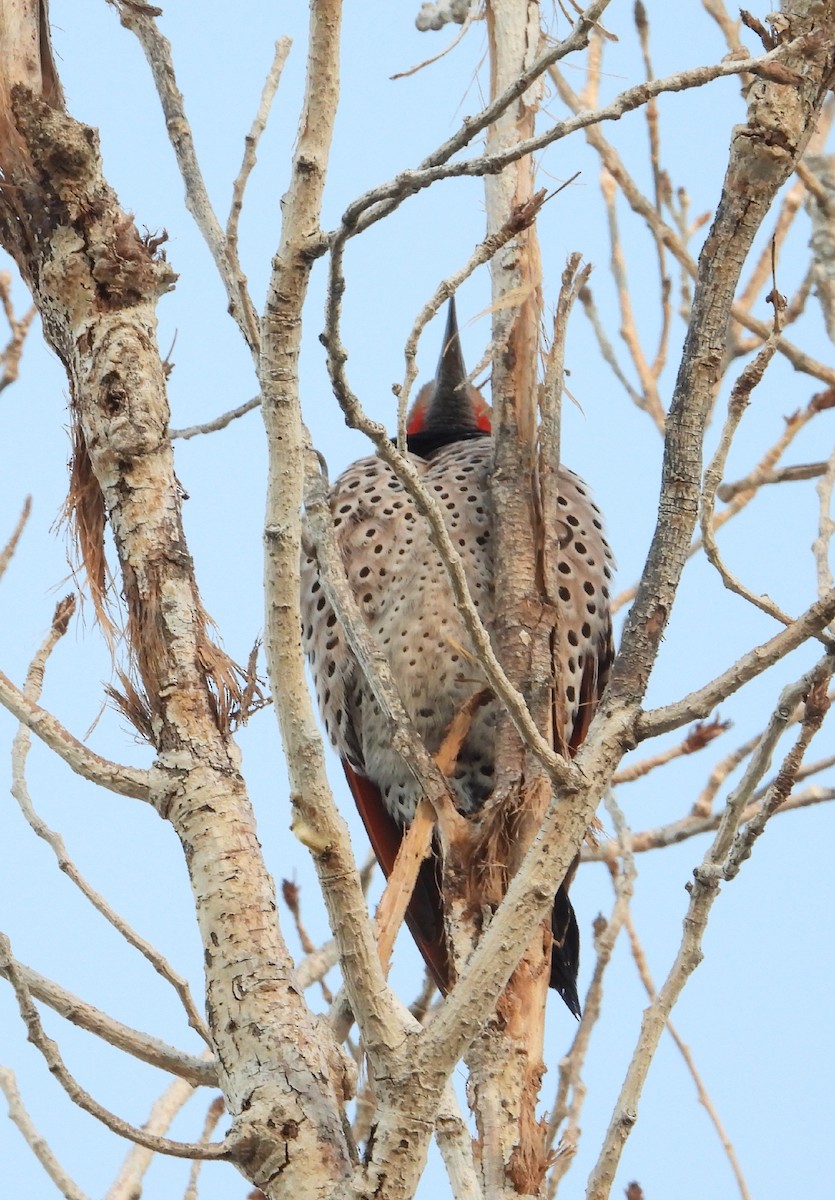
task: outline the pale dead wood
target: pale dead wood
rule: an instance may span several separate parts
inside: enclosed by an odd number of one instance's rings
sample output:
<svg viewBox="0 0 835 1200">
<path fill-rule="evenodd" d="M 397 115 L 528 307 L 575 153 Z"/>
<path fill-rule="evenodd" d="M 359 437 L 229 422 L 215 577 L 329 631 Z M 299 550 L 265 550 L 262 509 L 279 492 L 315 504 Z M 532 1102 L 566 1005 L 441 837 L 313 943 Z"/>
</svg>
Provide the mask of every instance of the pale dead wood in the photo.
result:
<svg viewBox="0 0 835 1200">
<path fill-rule="evenodd" d="M 609 917 L 598 916 L 594 924 L 594 943 L 595 961 L 591 981 L 584 1000 L 582 1019 L 568 1053 L 560 1063 L 556 1095 L 548 1123 L 548 1147 L 560 1135 L 556 1158 L 548 1177 L 547 1192 L 549 1200 L 556 1196 L 560 1183 L 570 1167 L 580 1139 L 580 1119 L 587 1092 L 582 1073 L 595 1026 L 602 1012 L 604 980 L 620 932 L 629 917 L 635 879 L 637 874 L 630 843 L 631 835 L 624 816 L 611 792 L 607 792 L 603 799 L 616 831 L 616 843 L 622 866 L 610 864 L 615 900 Z"/>
<path fill-rule="evenodd" d="M 328 351 L 328 365 L 334 391 L 350 425 L 367 435 L 373 442 L 378 455 L 389 464 L 414 500 L 417 510 L 429 523 L 432 540 L 448 573 L 456 605 L 472 642 L 480 666 L 489 685 L 506 707 L 520 737 L 542 765 L 556 786 L 570 786 L 578 779 L 571 764 L 554 752 L 550 744 L 539 732 L 522 695 L 510 682 L 496 655 L 492 642 L 470 593 L 461 557 L 447 532 L 442 512 L 436 498 L 423 486 L 420 475 L 408 457 L 401 454 L 390 440 L 386 429 L 366 416 L 357 397 L 350 388 L 344 368 L 347 353 L 342 345 L 339 333 L 344 278 L 332 255 L 330 300 L 327 312 L 327 331 L 322 337 Z M 336 610 L 342 612 L 342 603 Z"/>
<path fill-rule="evenodd" d="M 665 848 L 717 830 L 723 815 L 721 810 L 714 811 L 711 807 L 712 800 L 729 774 L 756 750 L 763 736 L 762 731 L 738 748 L 715 767 L 709 777 L 708 784 L 687 816 L 660 826 L 630 833 L 631 847 L 634 854 Z M 813 785 L 803 789 L 795 789 L 778 803 L 774 815 L 792 812 L 832 801 L 833 788 Z M 592 846 L 585 845 L 580 855 L 583 861 L 615 862 L 619 853 L 618 842 L 611 840 Z M 759 814 L 772 780 L 767 785 L 754 791 L 741 817 L 741 823 L 747 823 Z M 797 769 L 794 776 L 795 784 L 831 767 L 835 761 L 832 755 Z M 788 721 L 789 726 L 802 719 L 803 714 L 801 705 Z"/>
<path fill-rule="evenodd" d="M 790 466 L 768 472 L 755 472 L 743 479 L 722 483 L 717 490 L 717 497 L 723 501 L 729 501 L 742 492 L 749 492 L 759 487 L 787 482 L 802 482 L 824 475 L 827 469 L 827 462 L 815 462 Z"/>
<path fill-rule="evenodd" d="M 441 282 L 432 297 L 420 311 L 404 346 L 406 369 L 403 382 L 395 387 L 398 400 L 398 448 L 402 454 L 406 446 L 406 421 L 411 389 L 417 377 L 417 352 L 420 337 L 429 321 L 436 315 L 444 301 L 452 297 L 457 289 L 480 266 L 491 261 L 505 245 L 536 220 L 546 200 L 546 194 L 543 189 L 533 197 L 529 203 L 514 210 L 499 229 L 489 235 L 478 244 L 465 265 Z"/>
<path fill-rule="evenodd" d="M 586 287 L 591 271 L 591 264 L 580 267 L 581 255 L 575 252 L 569 256 L 564 270 L 553 322 L 551 344 L 545 357 L 543 378 L 538 397 L 539 416 L 536 479 L 532 490 L 535 509 L 538 562 L 543 600 L 551 607 L 550 660 L 551 693 L 550 698 L 550 734 L 554 748 L 567 758 L 568 754 L 564 732 L 567 726 L 565 684 L 561 677 L 562 643 L 559 561 L 561 556 L 559 533 L 556 523 L 559 510 L 562 398 L 566 388 L 565 355 L 569 317 L 576 301 Z"/>
<path fill-rule="evenodd" d="M 833 72 L 833 47 L 818 38 L 813 55 L 803 57 L 804 83 L 790 97 L 762 79 L 754 83 L 749 96 L 748 125 L 735 130 L 722 197 L 701 257 L 685 349 L 668 418 L 659 517 L 638 595 L 628 618 L 607 693 L 609 704 L 630 704 L 645 691 L 649 668 L 664 630 L 670 604 L 687 556 L 698 500 L 702 436 L 722 367 L 714 347 L 722 343 L 743 261 L 772 200 L 802 154 L 813 129 Z M 588 1200 L 603 1200 L 609 1193 L 621 1152 L 630 1131 L 646 1072 L 669 1010 L 697 959 L 698 945 L 714 892 L 703 888 L 689 913 L 685 942 L 667 982 L 645 1018 L 640 1041 L 588 1186 Z M 793 33 L 812 29 L 835 18 L 831 6 L 799 3 L 785 6 Z M 802 66 L 799 54 L 785 44 L 785 61 L 789 68 Z M 773 132 L 775 121 L 785 138 L 781 152 L 773 153 Z M 595 745 L 594 723 L 578 760 Z M 714 844 L 722 846 L 722 826 Z M 745 184 L 757 179 L 756 191 Z"/>
<path fill-rule="evenodd" d="M 646 411 L 646 400 L 644 394 L 633 387 L 619 363 L 616 353 L 601 321 L 591 288 L 587 285 L 579 293 L 580 302 L 595 334 L 602 357 L 609 366 L 631 402 L 639 409 Z"/>
<path fill-rule="evenodd" d="M 835 451 L 832 452 L 817 486 L 819 503 L 818 533 L 811 547 L 815 556 L 819 595 L 824 595 L 833 585 L 833 576 L 829 561 L 829 552 L 835 525 L 832 516 L 832 497 L 835 484 Z"/>
<path fill-rule="evenodd" d="M 664 849 L 717 830 L 722 818 L 722 812 L 713 812 L 705 815 L 691 815 L 664 825 L 635 832 L 632 836 L 632 847 L 635 854 Z M 811 786 L 794 793 L 780 803 L 775 816 L 803 810 L 821 804 L 830 803 L 835 795 L 835 789 L 819 786 Z M 581 853 L 581 862 L 594 861 L 609 862 L 616 858 L 618 851 L 616 841 L 607 841 L 594 848 L 584 847 Z M 745 807 L 742 820 L 748 821 L 758 813 L 761 804 L 758 800 Z"/>
<path fill-rule="evenodd" d="M 0 703 L 19 721 L 34 733 L 76 773 L 114 793 L 146 801 L 151 799 L 151 777 L 148 771 L 112 762 L 93 752 L 67 730 L 53 715 L 30 700 L 4 673 L 0 672 Z"/>
<path fill-rule="evenodd" d="M 738 873 L 743 862 L 750 857 L 755 842 L 762 834 L 768 821 L 785 803 L 796 781 L 805 751 L 820 727 L 830 707 L 827 687 L 834 663 L 826 660 L 809 674 L 807 689 L 803 697 L 805 710 L 799 735 L 773 780 L 768 786 L 756 812 L 743 826 L 740 822 L 722 868 L 722 878 L 732 880 Z"/>
<path fill-rule="evenodd" d="M 775 330 L 751 363 L 747 365 L 733 386 L 728 403 L 727 415 L 717 448 L 709 465 L 705 470 L 699 516 L 703 546 L 708 560 L 718 572 L 725 587 L 786 626 L 793 620 L 768 596 L 756 595 L 733 575 L 721 557 L 714 534 L 715 496 L 723 475 L 730 447 L 753 391 L 761 381 L 777 350 L 780 328 L 777 300 L 775 302 Z"/>
<path fill-rule="evenodd" d="M 612 275 L 616 285 L 620 312 L 620 335 L 629 352 L 641 387 L 639 407 L 648 413 L 659 431 L 664 434 L 665 416 L 658 389 L 658 369 L 655 364 L 650 364 L 645 356 L 636 324 L 626 266 L 618 226 L 616 207 L 616 185 L 614 179 L 604 170 L 601 175 L 601 190 L 606 206 L 608 220 L 611 252 L 610 265 Z M 657 245 L 662 245 L 656 238 Z"/>
<path fill-rule="evenodd" d="M 304 829 L 305 834 L 309 839 L 316 853 L 322 853 L 322 844 L 317 839 L 320 829 L 311 825 L 306 827 L 300 826 L 300 829 Z M 540 861 L 540 873 L 531 877 L 539 881 L 539 887 L 543 894 L 535 898 L 536 902 L 547 903 L 547 884 L 542 885 L 542 881 L 550 877 L 547 873 L 542 871 Z M 489 986 L 493 986 L 496 975 L 485 975 L 483 962 L 479 965 L 477 961 L 473 973 L 470 978 L 477 981 L 487 979 Z M 511 896 L 510 907 L 511 917 L 500 916 L 502 920 L 518 919 L 523 907 L 519 904 L 519 896 L 517 892 L 515 899 Z M 629 740 L 629 734 L 625 729 L 621 728 L 620 732 L 614 728 L 613 743 L 619 743 L 619 749 Z M 375 1183 L 374 1174 L 374 1166 L 362 1182 L 362 1186 L 372 1191 L 379 1181 L 379 1177 Z M 430 1070 L 438 1070 L 440 1059 L 427 1057 L 421 1061 L 421 1065 Z M 503 927 L 505 932 L 503 936 L 514 935 L 518 932 L 518 926 L 505 924 Z M 393 1137 L 396 1130 L 396 1122 L 398 1114 L 395 1113 L 387 1136 Z M 610 748 L 604 748 L 612 759 L 614 756 L 614 750 Z M 465 1148 L 465 1137 L 461 1133 L 461 1146 Z M 550 834 L 554 833 L 554 826 L 553 821 L 550 827 Z M 800 770 L 794 774 L 796 779 L 800 777 Z M 599 786 L 600 778 L 595 781 L 595 786 Z M 451 1039 L 446 1043 L 447 1047 L 452 1045 Z M 444 1062 L 441 1069 L 447 1069 Z M 658 210 L 657 199 L 656 195 L 656 210 Z M 514 904 L 518 904 L 516 908 L 512 908 Z M 483 972 L 479 977 L 478 971 Z M 497 925 L 497 930 L 502 926 Z M 329 850 L 331 844 L 327 844 Z M 533 910 L 529 907 L 528 912 Z"/>
<path fill-rule="evenodd" d="M 796 166 L 797 181 L 785 194 L 774 222 L 772 236 L 764 246 L 751 269 L 748 282 L 740 292 L 737 303 L 744 310 L 750 310 L 756 299 L 772 275 L 775 261 L 779 261 L 780 251 L 804 200 L 814 222 L 813 200 L 817 200 L 819 208 L 825 208 L 825 190 L 815 176 L 817 157 L 824 150 L 835 114 L 835 106 L 830 99 L 824 106 L 804 157 Z M 790 305 L 784 316 L 784 326 L 791 320 Z M 731 338 L 738 341 L 738 331 L 732 325 Z M 813 239 L 813 262 L 815 260 Z"/>
<path fill-rule="evenodd" d="M 589 1178 L 587 1200 L 603 1200 L 608 1196 L 625 1142 L 635 1122 L 641 1092 L 653 1056 L 672 1009 L 688 979 L 702 959 L 701 943 L 712 906 L 718 895 L 720 881 L 733 878 L 779 802 L 776 797 L 786 798 L 809 742 L 819 728 L 825 711 L 819 690 L 826 687 L 835 664 L 825 657 L 809 672 L 782 691 L 777 706 L 738 786 L 730 794 L 714 840 L 694 874 L 682 940 L 674 963 L 657 995 L 644 1014 L 639 1037 L 596 1163 Z M 763 814 L 740 830 L 741 817 L 754 790 L 769 766 L 772 754 L 795 708 L 802 699 L 806 699 L 807 711 L 799 737 L 783 763 L 773 801 L 763 805 Z"/>
<path fill-rule="evenodd" d="M 5 76 L 2 82 L 13 131 L 0 145 L 3 157 L 0 193 L 0 237 L 14 255 L 43 313 L 45 333 L 67 368 L 84 442 L 110 518 L 126 601 L 129 643 L 151 712 L 158 757 L 152 776 L 154 803 L 175 828 L 184 846 L 205 953 L 206 989 L 223 1088 L 235 1132 L 224 1149 L 199 1148 L 205 1158 L 236 1151 L 238 1164 L 249 1177 L 266 1182 L 281 1165 L 284 1181 L 298 1179 L 298 1196 L 313 1195 L 307 1168 L 312 1160 L 328 1168 L 343 1137 L 336 1089 L 349 1087 L 338 1051 L 312 1017 L 294 985 L 292 961 L 275 922 L 275 893 L 258 844 L 253 816 L 222 706 L 228 697 L 229 662 L 211 645 L 182 525 L 181 496 L 171 457 L 164 372 L 155 340 L 155 300 L 173 284 L 172 272 L 157 254 L 158 244 L 143 242 L 102 177 L 95 136 L 71 120 L 60 107 L 23 88 Z M 34 212 L 41 223 L 36 247 L 18 237 Z M 299 1131 L 292 1144 L 275 1137 L 287 1120 Z M 69 242 L 58 234 L 69 223 L 78 237 Z M 295 1091 L 282 1085 L 288 1070 L 300 1085 Z"/>
<path fill-rule="evenodd" d="M 421 798 L 412 821 L 405 834 L 376 912 L 377 942 L 381 963 L 387 969 L 394 942 L 404 918 L 407 906 L 413 892 L 420 867 L 430 851 L 437 818 L 432 804 L 427 798 Z M 440 772 L 447 777 L 452 775 L 461 747 L 470 727 L 475 709 L 490 696 L 477 691 L 455 716 L 434 759 Z M 450 804 L 444 805 L 441 820 L 442 828 L 454 819 Z"/>
<path fill-rule="evenodd" d="M 420 866 L 430 852 L 435 822 L 434 810 L 429 800 L 423 799 L 418 804 L 413 820 L 405 833 L 392 870 L 376 912 L 377 945 L 382 965 L 387 970 L 395 939 L 402 924 L 409 901 L 413 892 Z"/>
<path fill-rule="evenodd" d="M 589 144 L 597 151 L 602 163 L 615 180 L 633 211 L 644 220 L 653 236 L 670 250 L 690 280 L 696 279 L 698 272 L 697 263 L 688 251 L 686 239 L 659 216 L 654 205 L 641 191 L 628 171 L 621 157 L 605 137 L 597 122 L 589 122 L 582 125 Z M 835 385 L 835 371 L 828 365 L 812 357 L 783 336 L 779 344 L 779 350 L 793 366 L 830 386 Z M 771 331 L 770 326 L 749 313 L 737 302 L 731 305 L 731 315 L 740 325 L 756 335 L 760 343 L 767 339 Z M 559 71 L 552 69 L 549 73 L 563 102 L 576 114 L 583 114 L 584 104 Z"/>
<path fill-rule="evenodd" d="M 304 962 L 310 962 L 312 956 L 317 954 L 317 950 L 302 920 L 300 900 L 300 888 L 293 882 L 284 878 L 281 887 L 282 898 L 293 919 L 297 934 L 306 957 Z M 323 999 L 326 1004 L 331 1005 L 334 999 L 332 991 L 326 983 L 323 974 L 318 980 Z"/>
<path fill-rule="evenodd" d="M 60 1164 L 43 1136 L 36 1127 L 21 1098 L 14 1074 L 9 1068 L 0 1067 L 0 1088 L 3 1092 L 9 1108 L 9 1116 L 18 1128 L 27 1144 L 43 1167 L 46 1173 L 66 1200 L 88 1200 L 87 1194 L 82 1191 Z"/>
<path fill-rule="evenodd" d="M 328 235 L 327 243 L 333 255 L 341 256 L 344 241 L 361 233 L 372 224 L 386 216 L 401 204 L 405 198 L 440 178 L 462 174 L 483 175 L 489 171 L 498 172 L 511 162 L 531 152 L 531 146 L 520 149 L 518 153 L 495 157 L 488 168 L 470 170 L 469 166 L 480 161 L 475 159 L 457 166 L 444 167 L 454 155 L 467 146 L 484 131 L 534 84 L 550 66 L 586 46 L 610 0 L 594 0 L 584 10 L 580 10 L 569 35 L 537 59 L 474 117 L 466 118 L 458 130 L 420 164 L 417 169 L 400 172 L 395 179 L 371 189 L 352 203 L 343 214 L 340 228 Z"/>
<path fill-rule="evenodd" d="M 806 204 L 807 211 L 812 222 L 812 236 L 811 243 L 815 291 L 821 307 L 830 340 L 835 341 L 835 162 L 832 155 L 825 155 L 821 144 L 820 153 L 807 156 L 804 165 L 806 169 L 803 178 L 810 192 Z"/>
<path fill-rule="evenodd" d="M 550 598 L 536 572 L 547 552 L 549 568 L 553 567 L 556 473 L 559 464 L 558 413 L 562 390 L 561 345 L 556 348 L 554 374 L 558 381 L 546 403 L 545 450 L 537 461 L 538 375 L 542 308 L 542 260 L 536 227 L 524 228 L 493 257 L 490 274 L 493 348 L 491 376 L 493 448 L 490 488 L 494 553 L 493 587 L 500 598 L 490 629 L 490 641 L 511 687 L 518 692 L 542 741 L 553 743 L 553 644 L 545 605 Z M 474 1150 L 485 1191 L 490 1196 L 512 1189 L 525 1194 L 539 1192 L 547 1166 L 544 1129 L 535 1112 L 543 1073 L 544 1018 L 551 959 L 550 928 L 543 924 L 516 947 L 517 964 L 491 1016 L 468 1050 L 469 1096 L 478 1134 Z M 510 715 L 500 711 L 497 724 L 491 841 L 485 845 L 484 860 L 501 864 L 502 871 L 480 871 L 477 882 L 479 904 L 490 909 L 501 899 L 540 823 L 551 793 L 542 763 L 527 754 Z M 493 101 L 534 66 L 542 38 L 539 4 L 520 5 L 512 0 L 487 0 L 486 21 L 491 70 L 490 97 Z M 515 211 L 531 203 L 536 189 L 534 159 L 521 154 L 502 171 L 484 176 L 487 234 L 500 230 Z M 541 79 L 494 117 L 487 130 L 484 159 L 495 159 L 533 137 L 542 96 Z M 462 921 L 462 942 L 474 941 L 475 928 L 467 881 L 478 861 L 465 841 L 445 855 L 443 890 L 457 922 Z M 569 280 L 562 293 L 562 329 L 567 319 Z M 492 837 L 499 850 L 490 854 Z M 550 571 L 545 586 L 555 581 Z"/>
<path fill-rule="evenodd" d="M 508 166 L 581 130 L 592 130 L 601 123 L 618 120 L 624 115 L 641 107 L 654 97 L 667 92 L 678 92 L 700 87 L 716 79 L 748 71 L 782 84 L 796 83 L 796 75 L 787 75 L 779 60 L 784 47 L 780 47 L 761 57 L 689 69 L 627 89 L 611 102 L 591 112 L 579 111 L 575 117 L 559 122 L 540 135 L 523 138 L 511 147 L 496 153 L 453 162 L 447 160 L 469 143 L 556 62 L 583 46 L 589 34 L 588 18 L 591 11 L 605 8 L 609 0 L 600 0 L 589 6 L 575 24 L 573 33 L 526 71 L 477 117 L 468 119 L 462 131 L 443 145 L 418 168 L 403 171 L 392 181 L 368 192 L 349 207 L 343 216 L 341 228 L 327 236 L 331 254 L 336 254 L 345 238 L 355 236 L 388 215 L 408 197 L 442 179 L 469 176 L 487 177 L 500 174 Z M 794 347 L 780 348 L 806 364 L 814 362 Z M 835 375 L 821 364 L 815 364 L 828 383 Z M 750 318 L 741 323 L 757 332 L 764 326 Z M 672 248 L 667 235 L 660 239 Z"/>
<path fill-rule="evenodd" d="M 716 493 L 719 498 L 728 501 L 727 507 L 712 517 L 711 528 L 713 533 L 740 513 L 756 496 L 758 488 L 768 482 L 779 482 L 785 473 L 785 479 L 804 478 L 804 468 L 785 468 L 783 472 L 774 472 L 775 465 L 801 431 L 821 412 L 831 409 L 835 401 L 835 389 L 828 387 L 826 391 L 815 394 L 804 408 L 796 411 L 786 418 L 781 435 L 769 448 L 746 478 L 730 485 L 721 485 Z M 617 594 L 612 603 L 612 609 L 614 613 L 635 598 L 637 591 L 637 584 Z M 687 558 L 695 556 L 703 547 L 703 539 L 694 538 Z M 815 477 L 824 472 L 813 470 L 808 477 Z"/>
</svg>

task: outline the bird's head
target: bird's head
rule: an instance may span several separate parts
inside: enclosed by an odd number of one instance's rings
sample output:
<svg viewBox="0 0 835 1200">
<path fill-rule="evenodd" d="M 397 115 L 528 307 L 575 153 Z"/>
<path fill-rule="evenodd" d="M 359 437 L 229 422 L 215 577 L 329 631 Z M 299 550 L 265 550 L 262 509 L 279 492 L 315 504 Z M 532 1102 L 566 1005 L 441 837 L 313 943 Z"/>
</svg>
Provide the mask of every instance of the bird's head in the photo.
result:
<svg viewBox="0 0 835 1200">
<path fill-rule="evenodd" d="M 434 450 L 457 441 L 489 434 L 491 430 L 491 411 L 478 389 L 469 384 L 460 343 L 454 299 L 450 299 L 445 334 L 435 379 L 422 387 L 407 418 L 407 436 L 410 449 L 419 454 L 426 449 Z"/>
</svg>

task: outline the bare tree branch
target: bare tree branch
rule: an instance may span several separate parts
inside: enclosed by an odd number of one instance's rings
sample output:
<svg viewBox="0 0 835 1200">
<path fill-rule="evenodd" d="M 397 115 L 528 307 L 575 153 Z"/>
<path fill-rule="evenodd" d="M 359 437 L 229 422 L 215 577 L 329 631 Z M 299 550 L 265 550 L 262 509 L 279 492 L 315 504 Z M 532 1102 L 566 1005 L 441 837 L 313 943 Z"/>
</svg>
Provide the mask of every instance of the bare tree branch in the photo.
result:
<svg viewBox="0 0 835 1200">
<path fill-rule="evenodd" d="M 69 733 L 52 714 L 26 698 L 23 692 L 4 674 L 0 671 L 0 703 L 19 721 L 34 733 L 79 775 L 115 793 L 146 801 L 150 800 L 150 777 L 147 771 L 112 762 L 98 755 Z"/>
<path fill-rule="evenodd" d="M 27 496 L 17 523 L 10 537 L 0 552 L 0 578 L 1 580 L 15 552 L 17 545 L 22 534 L 31 512 L 31 496 Z"/>
<path fill-rule="evenodd" d="M 127 942 L 141 953 L 162 978 L 172 985 L 183 1006 L 190 1026 L 211 1047 L 211 1038 L 205 1022 L 197 1011 L 187 981 L 173 970 L 165 958 L 127 923 L 84 878 L 67 852 L 62 837 L 50 828 L 35 811 L 26 780 L 26 763 L 31 743 L 29 730 L 21 724 L 14 739 L 12 749 L 12 793 L 18 802 L 25 818 L 35 834 L 49 845 L 56 857 L 59 867 L 92 905 Z M 47 659 L 65 632 L 75 607 L 75 598 L 71 594 L 59 603 L 48 635 L 30 663 L 23 691 L 28 699 L 36 703 L 40 697 Z"/>
<path fill-rule="evenodd" d="M 46 1035 L 25 980 L 13 957 L 9 941 L 5 934 L 0 933 L 0 970 L 13 986 L 22 1018 L 26 1026 L 29 1039 L 43 1057 L 49 1070 L 73 1103 L 93 1116 L 113 1132 L 155 1152 L 186 1158 L 224 1159 L 231 1156 L 234 1144 L 231 1139 L 207 1146 L 175 1141 L 149 1133 L 121 1119 L 98 1103 L 77 1081 L 66 1068 L 56 1042 Z M 182 1086 L 191 1087 L 183 1081 Z"/>
<path fill-rule="evenodd" d="M 66 1200 L 88 1200 L 87 1196 L 75 1183 L 59 1163 L 44 1137 L 39 1133 L 21 1099 L 14 1074 L 11 1070 L 5 1067 L 0 1067 L 0 1086 L 6 1098 L 9 1109 L 9 1115 L 50 1178 Z"/>
<path fill-rule="evenodd" d="M 34 998 L 43 1002 L 74 1025 L 96 1035 L 109 1044 L 148 1064 L 183 1078 L 193 1086 L 217 1087 L 217 1072 L 214 1064 L 184 1052 L 156 1038 L 125 1025 L 24 964 L 17 962 L 20 977 Z"/>
<path fill-rule="evenodd" d="M 143 1192 L 143 1180 L 155 1157 L 155 1151 L 150 1147 L 134 1145 L 128 1153 L 116 1178 L 105 1195 L 105 1200 L 133 1200 Z M 148 1133 L 160 1136 L 166 1132 L 177 1115 L 193 1095 L 193 1087 L 181 1078 L 171 1083 L 153 1105 L 143 1128 Z M 197 1166 L 197 1161 L 191 1170 Z"/>
<path fill-rule="evenodd" d="M 826 658 L 798 681 L 783 690 L 770 722 L 740 783 L 729 798 L 716 835 L 689 888 L 690 900 L 684 923 L 684 932 L 676 959 L 663 985 L 644 1014 L 639 1038 L 614 1110 L 604 1142 L 589 1181 L 587 1192 L 588 1200 L 604 1200 L 609 1194 L 623 1147 L 634 1122 L 641 1093 L 651 1061 L 670 1013 L 687 980 L 702 959 L 701 943 L 711 908 L 718 894 L 720 879 L 731 879 L 767 820 L 767 813 L 750 834 L 738 831 L 745 805 L 768 766 L 775 746 L 798 702 L 805 697 L 813 699 L 798 742 L 785 762 L 785 779 L 781 778 L 780 793 L 785 796 L 809 741 L 818 727 L 823 715 L 818 689 L 826 686 L 834 665 Z"/>
<path fill-rule="evenodd" d="M 257 359 L 259 345 L 258 318 L 234 247 L 222 229 L 211 203 L 196 153 L 190 126 L 186 116 L 183 97 L 177 85 L 170 43 L 158 29 L 155 18 L 162 11 L 138 5 L 130 0 L 106 0 L 117 9 L 122 24 L 136 34 L 151 69 L 166 122 L 166 126 L 186 190 L 186 204 L 206 242 L 227 292 L 231 314 L 239 327 L 248 347 Z"/>
</svg>

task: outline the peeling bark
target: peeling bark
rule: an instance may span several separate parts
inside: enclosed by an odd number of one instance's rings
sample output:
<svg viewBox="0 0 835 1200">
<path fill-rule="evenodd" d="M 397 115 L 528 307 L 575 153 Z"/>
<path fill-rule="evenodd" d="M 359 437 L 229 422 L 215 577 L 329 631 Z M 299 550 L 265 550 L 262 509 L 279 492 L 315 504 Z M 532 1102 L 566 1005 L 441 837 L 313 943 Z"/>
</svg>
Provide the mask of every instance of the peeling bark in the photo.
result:
<svg viewBox="0 0 835 1200">
<path fill-rule="evenodd" d="M 223 714 L 230 668 L 210 641 L 181 522 L 180 498 L 167 431 L 169 413 L 156 334 L 155 304 L 176 278 L 155 244 L 142 239 L 102 176 L 96 134 L 57 108 L 51 61 L 47 56 L 42 88 L 33 71 L 5 77 L 0 102 L 0 236 L 32 289 L 49 340 L 67 370 L 76 422 L 114 537 L 123 582 L 131 657 L 148 701 L 158 758 L 151 774 L 153 801 L 181 838 L 205 954 L 207 1006 L 224 1095 L 233 1121 L 229 1155 L 249 1178 L 268 1189 L 277 1176 L 299 1196 L 323 1196 L 349 1165 L 340 1115 L 347 1085 L 338 1050 L 307 1009 L 276 925 L 274 887 L 261 859 L 253 816 Z M 40 46 L 42 11 L 29 10 L 21 26 L 2 26 L 12 43 Z"/>
</svg>

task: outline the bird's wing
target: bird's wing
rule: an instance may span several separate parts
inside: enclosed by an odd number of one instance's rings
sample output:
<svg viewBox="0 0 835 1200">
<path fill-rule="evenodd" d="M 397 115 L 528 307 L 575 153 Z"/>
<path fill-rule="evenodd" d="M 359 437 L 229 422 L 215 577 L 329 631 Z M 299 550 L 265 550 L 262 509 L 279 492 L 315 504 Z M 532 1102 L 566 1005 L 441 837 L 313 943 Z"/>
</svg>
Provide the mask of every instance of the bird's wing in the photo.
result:
<svg viewBox="0 0 835 1200">
<path fill-rule="evenodd" d="M 579 691 L 579 699 L 577 713 L 572 727 L 569 745 L 569 754 L 573 758 L 585 738 L 598 704 L 607 684 L 614 655 L 611 622 L 609 619 L 596 642 L 595 653 L 588 653 L 585 657 Z"/>
<path fill-rule="evenodd" d="M 405 919 L 411 933 L 439 989 L 445 995 L 450 986 L 450 967 L 444 932 L 443 907 L 439 879 L 440 865 L 434 845 L 433 850 L 420 866 L 413 892 L 406 911 Z M 403 829 L 391 817 L 385 807 L 379 788 L 369 779 L 355 770 L 344 758 L 343 766 L 348 784 L 375 854 L 386 877 L 391 874 L 403 836 Z"/>
</svg>

